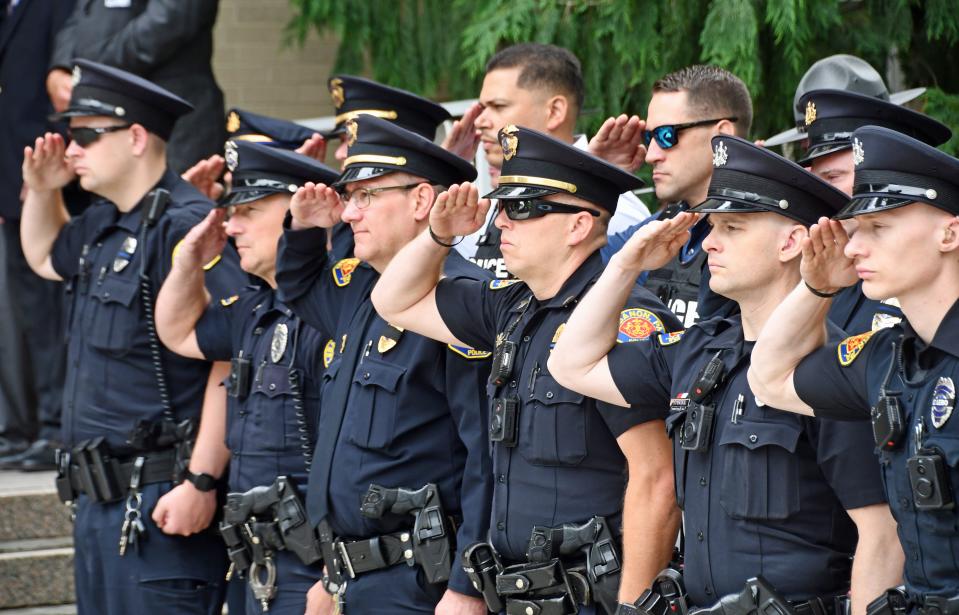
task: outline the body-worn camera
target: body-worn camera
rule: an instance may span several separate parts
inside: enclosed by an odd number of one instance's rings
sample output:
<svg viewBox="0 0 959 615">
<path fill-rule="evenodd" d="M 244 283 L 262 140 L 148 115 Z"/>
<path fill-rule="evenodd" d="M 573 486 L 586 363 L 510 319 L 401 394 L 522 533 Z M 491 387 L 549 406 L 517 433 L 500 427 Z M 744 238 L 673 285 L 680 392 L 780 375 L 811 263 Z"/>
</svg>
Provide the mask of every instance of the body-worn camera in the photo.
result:
<svg viewBox="0 0 959 615">
<path fill-rule="evenodd" d="M 227 395 L 236 398 L 243 398 L 249 393 L 250 387 L 251 364 L 250 360 L 242 357 L 236 357 L 231 360 L 231 366 L 227 389 Z"/>
<path fill-rule="evenodd" d="M 490 380 L 495 386 L 501 386 L 505 384 L 510 377 L 512 373 L 514 365 L 517 347 L 515 342 L 504 340 L 496 346 L 492 361 Z"/>
<path fill-rule="evenodd" d="M 517 400 L 512 398 L 493 398 L 489 429 L 491 442 L 497 442 L 506 447 L 515 447 L 518 440 L 518 421 L 519 405 Z"/>
<path fill-rule="evenodd" d="M 712 429 L 715 410 L 715 405 L 711 403 L 703 404 L 690 400 L 686 408 L 686 414 L 680 437 L 681 448 L 688 451 L 708 452 L 712 434 Z"/>
<path fill-rule="evenodd" d="M 901 406 L 897 396 L 882 393 L 876 405 L 871 410 L 871 422 L 875 444 L 879 450 L 891 451 L 900 447 L 904 439 L 905 431 Z"/>
<path fill-rule="evenodd" d="M 935 510 L 952 509 L 954 505 L 954 500 L 944 459 L 940 452 L 933 450 L 920 450 L 919 453 L 907 459 L 907 468 L 915 507 L 919 510 Z"/>
</svg>

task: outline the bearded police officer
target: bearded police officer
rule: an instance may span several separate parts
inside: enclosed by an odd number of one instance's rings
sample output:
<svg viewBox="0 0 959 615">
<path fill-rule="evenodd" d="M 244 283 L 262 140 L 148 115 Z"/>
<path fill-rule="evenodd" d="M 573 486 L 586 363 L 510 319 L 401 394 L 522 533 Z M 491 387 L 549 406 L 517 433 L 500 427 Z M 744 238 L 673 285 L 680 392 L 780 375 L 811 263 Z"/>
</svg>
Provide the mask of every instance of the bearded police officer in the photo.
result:
<svg viewBox="0 0 959 615">
<path fill-rule="evenodd" d="M 955 381 L 958 377 L 959 285 L 959 161 L 924 143 L 883 127 L 868 126 L 857 129 L 852 136 L 855 177 L 852 202 L 833 220 L 820 220 L 804 248 L 801 283 L 772 315 L 755 348 L 756 360 L 748 375 L 757 393 L 775 407 L 818 417 L 871 422 L 887 494 L 905 553 L 905 596 L 891 591 L 876 612 L 909 610 L 927 615 L 959 612 L 959 518 L 954 500 L 959 490 L 959 423 L 955 416 Z M 823 346 L 822 323 L 833 295 L 860 280 L 867 298 L 898 297 L 905 319 L 892 327 L 866 332 Z"/>
<path fill-rule="evenodd" d="M 225 564 L 219 537 L 209 530 L 187 538 L 166 533 L 190 534 L 207 526 L 215 508 L 215 460 L 223 443 L 200 432 L 190 460 L 190 448 L 211 364 L 182 358 L 161 348 L 153 324 L 153 299 L 171 265 L 173 254 L 186 232 L 208 212 L 212 203 L 166 168 L 166 142 L 178 117 L 191 109 L 187 102 L 141 78 L 104 65 L 78 60 L 74 72 L 77 82 L 64 117 L 70 118 L 70 142 L 67 148 L 59 135 L 47 134 L 25 151 L 24 177 L 28 190 L 20 233 L 30 267 L 45 278 L 66 280 L 69 290 L 68 349 L 62 435 L 67 450 L 60 455 L 59 495 L 77 506 L 74 540 L 78 612 L 82 613 L 219 613 Z M 228 249 L 222 257 L 206 263 L 208 285 L 215 298 L 230 296 L 242 284 L 235 253 Z M 76 175 L 82 188 L 103 197 L 80 216 L 69 220 L 59 190 Z M 205 403 L 223 406 L 226 397 L 214 388 Z M 173 480 L 187 480 L 171 490 Z"/>
<path fill-rule="evenodd" d="M 508 125 L 498 133 L 504 160 L 498 188 L 487 196 L 500 200 L 496 222 L 506 263 L 521 281 L 479 281 L 440 277 L 440 268 L 455 235 L 468 236 L 484 223 L 489 201 L 478 202 L 478 190 L 469 183 L 454 187 L 434 207 L 428 228 L 395 258 L 373 292 L 374 303 L 391 321 L 439 340 L 494 351 L 490 426 L 495 480 L 489 542 L 469 547 L 467 563 L 491 610 L 514 612 L 614 613 L 618 600 L 633 601 L 670 557 L 679 520 L 672 488 L 668 445 L 661 420 L 646 421 L 637 414 L 612 408 L 558 385 L 546 364 L 552 350 L 563 334 L 566 319 L 603 269 L 598 250 L 605 242 L 607 225 L 621 194 L 642 184 L 639 179 L 577 148 L 530 129 Z M 651 293 L 639 287 L 618 303 L 619 340 L 626 346 L 678 329 L 680 324 Z"/>
<path fill-rule="evenodd" d="M 746 380 L 751 348 L 772 306 L 787 295 L 797 282 L 801 243 L 809 225 L 820 216 L 836 212 L 846 202 L 845 195 L 788 160 L 735 136 L 714 136 L 714 168 L 706 200 L 691 211 L 707 213 L 711 231 L 702 242 L 711 272 L 710 289 L 737 302 L 741 314 L 704 320 L 680 334 L 659 336 L 641 344 L 615 345 L 615 315 L 637 272 L 659 266 L 684 244 L 695 218 L 689 212 L 671 220 L 654 222 L 638 232 L 617 255 L 570 320 L 549 362 L 558 379 L 576 390 L 666 421 L 674 442 L 677 495 L 683 507 L 686 537 L 683 575 L 689 605 L 717 610 L 734 601 L 747 612 L 772 599 L 777 609 L 819 613 L 842 612 L 845 595 L 851 589 L 852 611 L 861 615 L 867 603 L 898 577 L 901 559 L 867 429 L 853 423 L 825 423 L 786 416 L 762 403 L 750 390 Z M 655 612 L 663 597 L 672 598 L 659 581 L 637 604 L 637 610 Z M 665 572 L 662 581 L 671 586 L 674 573 Z"/>
</svg>

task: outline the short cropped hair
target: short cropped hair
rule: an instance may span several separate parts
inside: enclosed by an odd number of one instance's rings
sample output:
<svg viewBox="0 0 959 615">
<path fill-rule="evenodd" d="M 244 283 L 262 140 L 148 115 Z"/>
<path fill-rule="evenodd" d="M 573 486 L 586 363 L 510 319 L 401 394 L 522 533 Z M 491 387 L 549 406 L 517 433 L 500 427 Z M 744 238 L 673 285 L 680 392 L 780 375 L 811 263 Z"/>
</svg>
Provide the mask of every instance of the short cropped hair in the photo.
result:
<svg viewBox="0 0 959 615">
<path fill-rule="evenodd" d="M 577 112 L 582 109 L 585 93 L 585 89 L 580 62 L 576 56 L 567 49 L 553 45 L 534 43 L 521 43 L 502 49 L 489 60 L 486 66 L 487 73 L 497 69 L 521 68 L 517 82 L 517 86 L 527 89 L 539 88 L 566 95 L 575 105 Z"/>
<path fill-rule="evenodd" d="M 753 114 L 751 97 L 743 81 L 727 70 L 711 65 L 693 65 L 670 73 L 655 82 L 653 86 L 653 92 L 686 92 L 689 109 L 704 119 L 728 117 L 736 117 L 735 128 L 736 135 L 745 138 L 750 131 Z"/>
</svg>

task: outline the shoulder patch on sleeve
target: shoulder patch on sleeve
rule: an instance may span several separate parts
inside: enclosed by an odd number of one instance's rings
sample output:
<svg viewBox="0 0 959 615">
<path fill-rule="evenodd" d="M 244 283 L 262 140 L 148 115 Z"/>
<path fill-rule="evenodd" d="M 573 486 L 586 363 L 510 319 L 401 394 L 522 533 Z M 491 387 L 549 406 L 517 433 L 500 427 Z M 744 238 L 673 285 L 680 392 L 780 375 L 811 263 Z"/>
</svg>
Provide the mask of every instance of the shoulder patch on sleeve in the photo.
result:
<svg viewBox="0 0 959 615">
<path fill-rule="evenodd" d="M 359 264 L 360 260 L 357 258 L 347 258 L 339 261 L 333 266 L 332 273 L 335 284 L 339 287 L 345 287 L 350 283 L 352 273 Z"/>
<path fill-rule="evenodd" d="M 480 360 L 489 358 L 492 354 L 491 352 L 479 351 L 471 347 L 448 344 L 448 348 L 457 354 L 467 359 L 474 360 Z"/>
<path fill-rule="evenodd" d="M 837 352 L 838 359 L 840 364 L 845 367 L 853 363 L 875 331 L 868 332 L 846 338 L 838 345 Z"/>
<path fill-rule="evenodd" d="M 324 368 L 328 368 L 332 361 L 334 357 L 336 348 L 336 341 L 333 339 L 329 339 L 325 345 L 322 357 L 323 359 Z"/>
<path fill-rule="evenodd" d="M 233 295 L 233 296 L 226 298 L 220 300 L 220 304 L 224 307 L 228 307 L 234 304 L 238 299 L 240 295 Z"/>
<path fill-rule="evenodd" d="M 203 266 L 203 271 L 208 271 L 214 267 L 221 260 L 221 256 L 218 255 L 209 262 Z M 172 252 L 171 261 L 171 267 L 175 262 L 176 256 L 182 245 L 185 239 L 181 239 L 174 247 Z"/>
<path fill-rule="evenodd" d="M 647 339 L 656 333 L 665 333 L 666 329 L 659 317 L 651 311 L 640 308 L 628 308 L 621 312 L 617 342 L 624 343 Z"/>
<path fill-rule="evenodd" d="M 516 279 L 494 279 L 489 282 L 489 288 L 492 290 L 497 290 L 501 289 L 506 288 L 520 281 Z"/>
<path fill-rule="evenodd" d="M 660 333 L 657 337 L 658 342 L 662 346 L 668 346 L 679 342 L 682 338 L 686 330 L 677 331 L 668 333 Z"/>
</svg>

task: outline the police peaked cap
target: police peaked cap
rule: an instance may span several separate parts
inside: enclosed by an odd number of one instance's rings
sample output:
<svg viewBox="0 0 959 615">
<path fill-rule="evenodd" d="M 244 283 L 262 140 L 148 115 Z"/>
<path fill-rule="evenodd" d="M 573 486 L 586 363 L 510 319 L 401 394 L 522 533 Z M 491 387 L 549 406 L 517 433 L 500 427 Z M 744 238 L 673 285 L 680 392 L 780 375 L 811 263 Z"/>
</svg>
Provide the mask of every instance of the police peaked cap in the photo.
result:
<svg viewBox="0 0 959 615">
<path fill-rule="evenodd" d="M 369 179 L 394 172 L 403 172 L 428 179 L 431 183 L 447 187 L 453 184 L 476 179 L 476 170 L 469 162 L 437 145 L 428 139 L 388 121 L 369 115 L 361 115 L 346 122 L 345 127 L 348 149 L 348 155 L 344 162 L 343 172 L 334 184 L 338 186 Z"/>
<path fill-rule="evenodd" d="M 775 212 L 810 226 L 821 217 L 833 217 L 848 201 L 847 195 L 795 163 L 765 148 L 738 137 L 727 135 L 718 135 L 712 138 L 713 154 L 713 170 L 706 201 L 690 210 L 697 213 Z"/>
<path fill-rule="evenodd" d="M 237 141 L 253 141 L 289 150 L 293 150 L 299 147 L 316 132 L 312 129 L 297 123 L 267 116 L 236 108 L 228 111 L 226 128 L 230 139 Z"/>
<path fill-rule="evenodd" d="M 195 109 L 189 102 L 141 77 L 117 68 L 83 59 L 76 59 L 73 73 L 74 84 L 69 105 L 65 111 L 51 116 L 54 121 L 71 117 L 96 116 L 115 117 L 131 124 L 137 123 L 166 141 L 170 138 L 176 119 Z"/>
<path fill-rule="evenodd" d="M 847 207 L 840 212 L 837 218 L 844 219 L 859 215 L 888 210 L 915 202 L 927 203 L 955 215 L 959 215 L 959 160 L 921 141 L 884 127 L 866 126 L 853 132 L 852 143 L 855 171 L 853 196 Z"/>
<path fill-rule="evenodd" d="M 345 134 L 345 122 L 365 114 L 391 121 L 408 130 L 433 140 L 439 125 L 452 117 L 441 105 L 412 93 L 384 85 L 368 79 L 346 75 L 339 75 L 329 79 L 328 88 L 336 110 L 335 125 L 333 130 L 323 135 L 327 137 Z"/>
<path fill-rule="evenodd" d="M 278 193 L 291 195 L 306 182 L 312 182 L 329 184 L 336 179 L 338 172 L 307 156 L 261 143 L 246 141 L 228 141 L 226 148 L 227 165 L 233 175 L 230 191 L 218 204 L 222 207 L 247 203 Z"/>
<path fill-rule="evenodd" d="M 510 200 L 527 199 L 562 193 L 569 194 L 594 204 L 613 213 L 616 209 L 620 194 L 644 186 L 641 179 L 578 148 L 531 129 L 508 125 L 499 131 L 499 138 L 504 156 L 498 187 L 484 197 Z"/>
<path fill-rule="evenodd" d="M 800 104 L 805 110 L 805 122 L 809 141 L 806 152 L 799 164 L 806 166 L 815 158 L 851 148 L 852 132 L 863 125 L 876 125 L 892 129 L 935 146 L 946 142 L 953 134 L 947 126 L 924 114 L 877 98 L 840 90 L 814 90 L 806 93 L 800 100 Z"/>
</svg>

